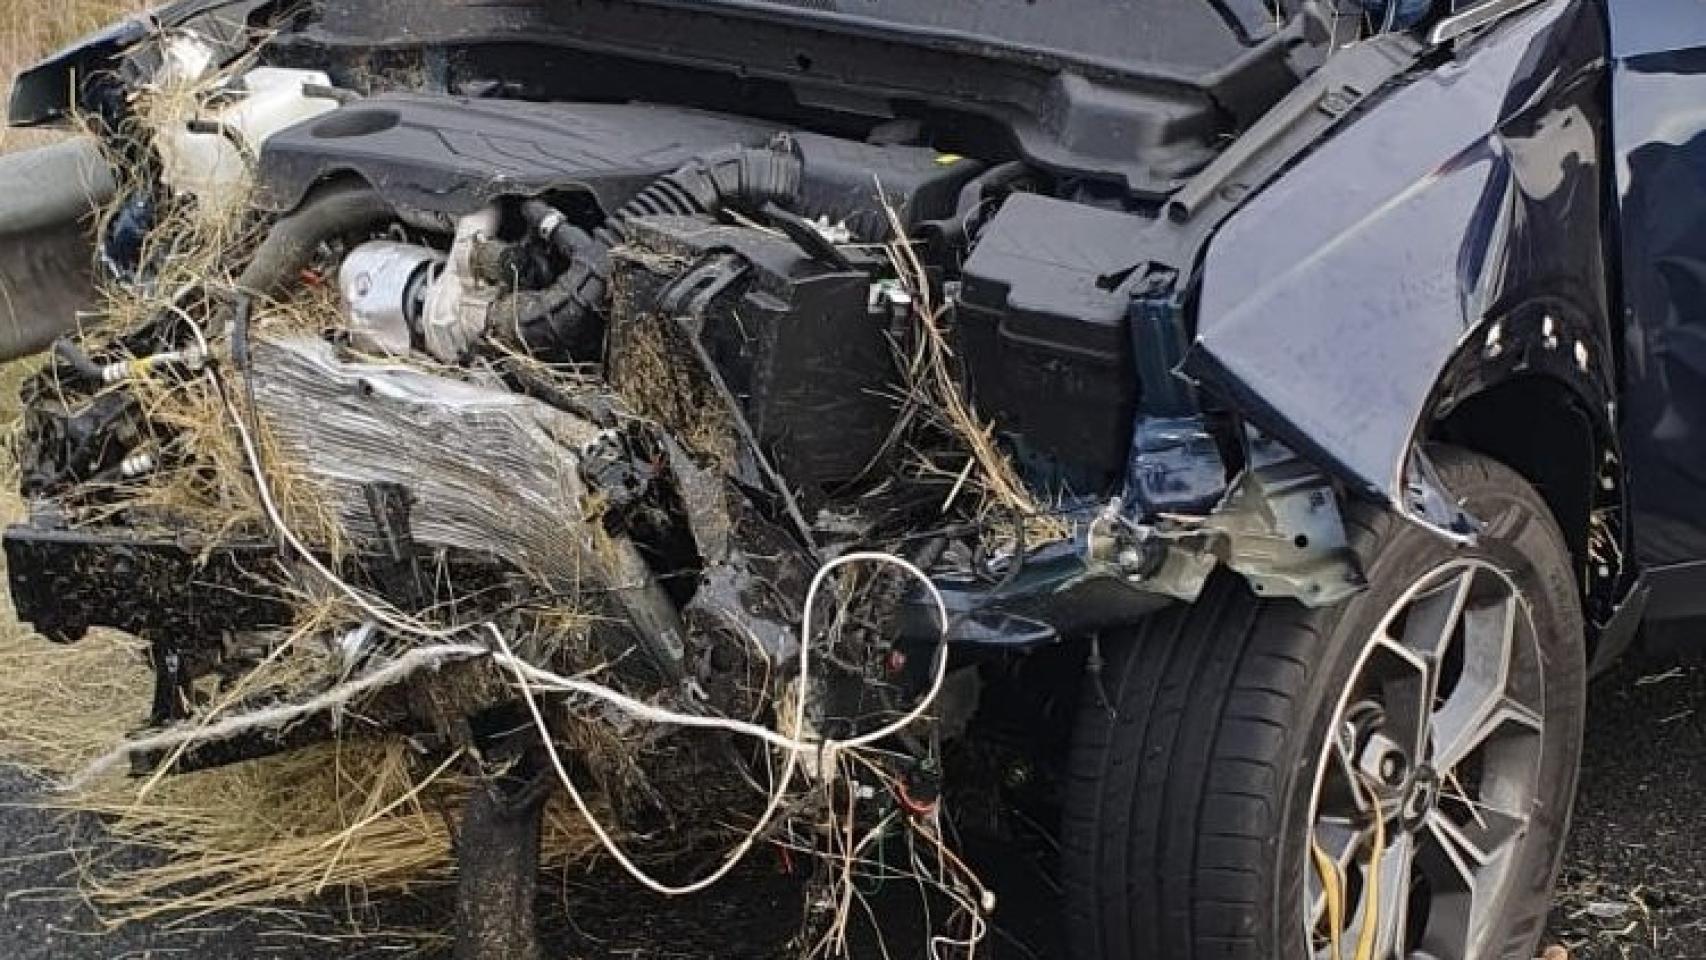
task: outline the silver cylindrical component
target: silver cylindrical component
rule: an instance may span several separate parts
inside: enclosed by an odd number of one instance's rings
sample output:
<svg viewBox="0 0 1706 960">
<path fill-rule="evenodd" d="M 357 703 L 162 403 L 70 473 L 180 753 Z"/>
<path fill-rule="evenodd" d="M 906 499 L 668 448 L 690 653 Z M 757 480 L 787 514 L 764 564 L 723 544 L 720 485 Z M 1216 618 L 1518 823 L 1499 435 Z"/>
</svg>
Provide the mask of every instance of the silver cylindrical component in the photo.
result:
<svg viewBox="0 0 1706 960">
<path fill-rule="evenodd" d="M 501 212 L 493 205 L 459 219 L 448 262 L 431 287 L 421 317 L 424 346 L 427 353 L 446 363 L 460 363 L 488 326 L 492 309 L 499 295 L 498 288 L 481 282 L 473 261 L 476 249 L 496 236 Z"/>
<path fill-rule="evenodd" d="M 339 269 L 339 286 L 349 315 L 352 341 L 356 347 L 397 356 L 407 355 L 411 347 L 413 326 L 418 319 L 428 286 L 445 258 L 443 254 L 430 248 L 390 241 L 371 241 L 356 247 L 344 260 Z"/>
</svg>

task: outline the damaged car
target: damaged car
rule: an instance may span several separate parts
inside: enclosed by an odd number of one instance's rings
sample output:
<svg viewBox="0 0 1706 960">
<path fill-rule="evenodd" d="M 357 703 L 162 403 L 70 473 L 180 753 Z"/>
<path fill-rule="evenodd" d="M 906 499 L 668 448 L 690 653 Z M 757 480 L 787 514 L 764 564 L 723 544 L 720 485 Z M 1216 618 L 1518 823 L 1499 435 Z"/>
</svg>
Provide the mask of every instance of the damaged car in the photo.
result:
<svg viewBox="0 0 1706 960">
<path fill-rule="evenodd" d="M 17 78 L 12 123 L 78 125 L 93 134 L 0 164 L 6 356 L 50 354 L 25 385 L 16 452 L 29 518 L 4 534 L 19 619 L 57 642 L 109 627 L 143 639 L 155 677 L 152 716 L 86 775 L 187 773 L 346 737 L 404 737 L 423 765 L 464 764 L 485 778 L 460 819 L 457 953 L 466 958 L 538 956 L 534 896 L 540 809 L 565 794 L 622 872 L 660 897 L 703 893 L 756 855 L 778 853 L 804 892 L 795 955 L 849 955 L 867 891 L 899 880 L 924 903 L 911 956 L 1038 955 L 1050 948 L 1002 928 L 1012 911 L 991 856 L 1035 861 L 1060 900 L 1060 955 L 1087 960 L 1298 957 L 1475 960 L 1534 956 L 1570 818 L 1590 671 L 1616 657 L 1645 619 L 1698 615 L 1706 544 L 1705 352 L 1699 347 L 1702 93 L 1706 14 L 1680 0 L 998 0 L 988 2 L 689 0 L 182 0 L 84 39 Z"/>
</svg>

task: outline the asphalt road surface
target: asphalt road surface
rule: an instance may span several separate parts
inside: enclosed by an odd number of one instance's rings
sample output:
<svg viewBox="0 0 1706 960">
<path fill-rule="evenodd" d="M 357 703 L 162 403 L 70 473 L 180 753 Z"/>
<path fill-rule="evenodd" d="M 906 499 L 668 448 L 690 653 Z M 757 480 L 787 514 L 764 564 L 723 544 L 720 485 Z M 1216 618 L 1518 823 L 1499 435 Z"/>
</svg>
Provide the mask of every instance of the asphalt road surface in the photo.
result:
<svg viewBox="0 0 1706 960">
<path fill-rule="evenodd" d="M 1570 946 L 1572 960 L 1706 960 L 1706 747 L 1706 626 L 1693 646 L 1683 634 L 1666 649 L 1642 652 L 1595 685 L 1581 794 L 1570 853 L 1553 917 L 1552 940 Z M 356 931 L 344 902 L 277 912 L 132 926 L 105 933 L 75 894 L 78 851 L 87 856 L 94 824 L 62 821 L 28 805 L 39 786 L 26 775 L 0 769 L 0 957 L 16 960 L 81 960 L 193 958 L 199 960 L 378 958 L 446 955 L 447 903 L 441 895 L 394 899 L 355 912 Z M 741 945 L 768 938 L 776 919 L 798 909 L 791 893 L 760 873 L 674 917 L 649 904 L 641 916 L 623 915 L 624 893 L 594 880 L 577 889 L 551 891 L 541 911 L 552 926 L 553 956 L 646 960 L 739 955 Z M 683 948 L 705 936 L 726 946 L 713 952 Z"/>
</svg>

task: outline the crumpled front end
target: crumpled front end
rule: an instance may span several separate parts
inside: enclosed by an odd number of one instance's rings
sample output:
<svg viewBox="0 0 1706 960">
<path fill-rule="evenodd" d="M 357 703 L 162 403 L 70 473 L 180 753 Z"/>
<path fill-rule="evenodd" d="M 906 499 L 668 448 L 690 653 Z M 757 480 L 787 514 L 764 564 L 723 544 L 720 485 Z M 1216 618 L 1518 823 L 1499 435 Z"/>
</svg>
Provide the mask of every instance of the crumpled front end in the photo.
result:
<svg viewBox="0 0 1706 960">
<path fill-rule="evenodd" d="M 96 251 L 108 294 L 25 387 L 19 473 L 31 516 L 5 534 L 14 606 L 41 634 L 66 643 L 106 626 L 146 640 L 156 688 L 144 727 L 86 771 L 191 772 L 341 738 L 401 739 L 427 765 L 462 764 L 521 798 L 562 788 L 614 863 L 652 890 L 696 893 L 766 848 L 815 886 L 804 923 L 821 937 L 840 939 L 865 844 L 896 852 L 949 909 L 941 930 L 977 940 L 996 898 L 948 842 L 944 809 L 968 809 L 1005 829 L 1025 803 L 1046 807 L 1071 704 L 1100 683 L 1101 637 L 1201 595 L 1212 577 L 1239 577 L 1259 596 L 1329 607 L 1364 585 L 1341 519 L 1347 482 L 1404 453 L 1354 436 L 1263 377 L 1260 363 L 1316 335 L 1271 323 L 1324 255 L 1297 256 L 1241 286 L 1224 280 L 1226 259 L 1289 195 L 1281 189 L 1242 203 L 1417 66 L 1425 48 L 1403 33 L 1342 44 L 1303 20 L 1285 43 L 1320 42 L 1333 57 L 1162 203 L 1010 155 L 1008 140 L 914 118 L 854 125 L 835 105 L 722 109 L 553 97 L 504 76 L 464 77 L 447 93 L 445 49 L 345 62 L 321 25 L 281 23 L 273 44 L 244 54 L 193 23 L 135 39 L 102 141 L 119 178 Z M 1402 378 L 1382 387 L 1408 405 L 1418 387 Z"/>
</svg>

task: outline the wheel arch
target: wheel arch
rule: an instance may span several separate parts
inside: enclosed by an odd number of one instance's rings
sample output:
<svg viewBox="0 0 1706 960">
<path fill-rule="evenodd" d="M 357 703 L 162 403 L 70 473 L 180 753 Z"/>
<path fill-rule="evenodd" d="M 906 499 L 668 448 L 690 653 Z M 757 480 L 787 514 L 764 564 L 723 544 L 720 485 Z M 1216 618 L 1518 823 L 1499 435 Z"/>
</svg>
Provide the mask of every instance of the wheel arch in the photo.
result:
<svg viewBox="0 0 1706 960">
<path fill-rule="evenodd" d="M 1494 459 L 1522 476 L 1544 500 L 1569 545 L 1587 625 L 1590 659 L 1615 618 L 1636 572 L 1628 557 L 1628 520 L 1624 493 L 1626 477 L 1615 424 L 1615 365 L 1606 353 L 1602 321 L 1564 299 L 1537 297 L 1475 329 L 1441 377 L 1420 432 L 1422 442 L 1450 444 Z"/>
<path fill-rule="evenodd" d="M 1565 536 L 1579 567 L 1588 555 L 1594 502 L 1594 473 L 1601 447 L 1593 424 L 1574 391 L 1560 381 L 1540 374 L 1514 377 L 1473 394 L 1431 424 L 1427 442 L 1452 444 L 1495 460 L 1519 473 L 1544 499 Z"/>
</svg>

